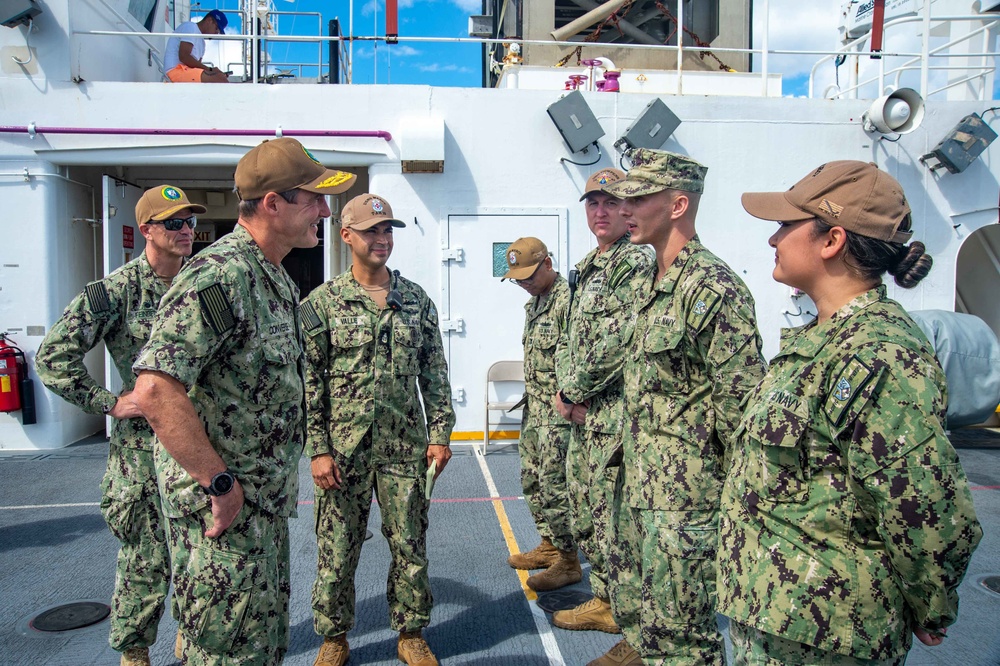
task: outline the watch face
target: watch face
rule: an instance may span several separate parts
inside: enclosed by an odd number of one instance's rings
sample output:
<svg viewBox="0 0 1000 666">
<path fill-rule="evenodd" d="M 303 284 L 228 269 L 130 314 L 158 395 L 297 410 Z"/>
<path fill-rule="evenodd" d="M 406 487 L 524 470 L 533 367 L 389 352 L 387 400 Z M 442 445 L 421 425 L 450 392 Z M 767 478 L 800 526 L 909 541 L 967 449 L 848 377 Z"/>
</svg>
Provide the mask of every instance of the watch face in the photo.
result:
<svg viewBox="0 0 1000 666">
<path fill-rule="evenodd" d="M 234 480 L 232 475 L 224 472 L 215 476 L 212 481 L 212 487 L 215 492 L 220 495 L 228 493 L 233 487 Z"/>
</svg>

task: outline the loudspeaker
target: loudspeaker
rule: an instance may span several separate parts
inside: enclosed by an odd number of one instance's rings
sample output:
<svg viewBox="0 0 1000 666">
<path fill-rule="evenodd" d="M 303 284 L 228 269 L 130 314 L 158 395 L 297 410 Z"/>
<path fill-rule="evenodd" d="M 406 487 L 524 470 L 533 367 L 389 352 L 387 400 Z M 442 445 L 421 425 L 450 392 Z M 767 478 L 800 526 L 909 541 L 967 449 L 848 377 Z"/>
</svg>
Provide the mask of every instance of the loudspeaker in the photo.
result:
<svg viewBox="0 0 1000 666">
<path fill-rule="evenodd" d="M 551 105 L 547 108 L 547 112 L 559 131 L 570 150 L 574 153 L 586 149 L 606 134 L 587 104 L 580 91 L 573 91 Z"/>
<path fill-rule="evenodd" d="M 658 98 L 650 102 L 637 119 L 627 128 L 625 132 L 614 144 L 619 150 L 624 151 L 635 148 L 659 149 L 681 123 L 680 119 Z"/>
<path fill-rule="evenodd" d="M 905 134 L 914 130 L 920 125 L 924 114 L 924 104 L 922 98 L 915 90 L 908 88 L 900 88 L 875 100 L 862 117 L 863 128 L 867 132 L 872 132 Z"/>
</svg>

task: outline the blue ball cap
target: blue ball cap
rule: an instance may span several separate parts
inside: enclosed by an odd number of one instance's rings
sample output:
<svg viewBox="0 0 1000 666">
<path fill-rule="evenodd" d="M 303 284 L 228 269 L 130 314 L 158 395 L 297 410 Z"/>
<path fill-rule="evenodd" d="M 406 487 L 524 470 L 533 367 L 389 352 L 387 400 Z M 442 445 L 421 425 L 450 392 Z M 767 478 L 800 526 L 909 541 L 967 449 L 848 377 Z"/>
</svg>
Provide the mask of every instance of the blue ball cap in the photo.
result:
<svg viewBox="0 0 1000 666">
<path fill-rule="evenodd" d="M 217 9 L 213 9 L 207 13 L 207 16 L 213 18 L 220 30 L 224 31 L 228 24 L 227 18 L 223 12 Z"/>
</svg>

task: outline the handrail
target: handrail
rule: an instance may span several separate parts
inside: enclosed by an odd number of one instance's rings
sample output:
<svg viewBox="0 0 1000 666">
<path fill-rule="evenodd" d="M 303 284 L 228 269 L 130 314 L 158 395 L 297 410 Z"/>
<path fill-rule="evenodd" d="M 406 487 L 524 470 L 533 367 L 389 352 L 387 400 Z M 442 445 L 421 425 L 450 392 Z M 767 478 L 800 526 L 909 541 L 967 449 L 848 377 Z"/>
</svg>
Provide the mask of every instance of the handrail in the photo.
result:
<svg viewBox="0 0 1000 666">
<path fill-rule="evenodd" d="M 856 92 L 862 87 L 878 80 L 881 91 L 885 77 L 895 74 L 897 84 L 901 71 L 909 71 L 914 62 L 921 62 L 922 79 L 926 79 L 928 72 L 956 69 L 945 65 L 938 66 L 930 64 L 932 58 L 986 58 L 998 56 L 997 52 L 955 53 L 940 53 L 945 49 L 966 41 L 994 27 L 998 23 L 990 15 L 949 15 L 931 18 L 935 22 L 981 21 L 989 23 L 942 46 L 927 49 L 926 39 L 923 51 L 874 52 L 861 50 L 870 35 L 862 35 L 836 50 L 812 50 L 770 49 L 766 35 L 761 48 L 709 47 L 692 49 L 754 56 L 761 55 L 762 94 L 766 94 L 770 69 L 769 56 L 781 55 L 820 56 L 809 73 L 808 94 L 815 97 L 816 75 L 819 67 L 842 55 L 854 59 L 869 56 L 882 57 L 878 74 L 861 82 L 851 81 L 852 85 L 845 89 L 836 86 L 836 97 Z M 323 78 L 322 52 L 324 44 L 336 42 L 349 44 L 348 54 L 353 51 L 353 42 L 387 42 L 386 36 L 376 35 L 270 35 L 252 34 L 230 35 L 222 34 L 209 37 L 220 40 L 239 40 L 250 48 L 252 64 L 246 78 L 258 83 L 257 44 L 269 42 L 312 43 L 319 47 L 318 80 Z M 558 41 L 547 39 L 534 39 L 462 37 L 424 37 L 399 35 L 397 42 L 496 45 L 511 44 L 570 47 L 599 46 L 578 41 Z M 684 52 L 693 50 L 683 44 L 683 30 L 678 30 L 677 42 L 669 44 L 615 44 L 615 48 L 672 52 L 677 55 L 677 92 L 682 93 Z M 171 37 L 174 33 L 131 32 L 107 30 L 72 30 L 73 35 L 129 37 Z M 900 17 L 884 23 L 887 29 L 928 19 L 926 15 Z M 886 71 L 885 61 L 889 57 L 911 58 L 901 66 Z M 986 76 L 994 69 L 984 64 L 981 72 L 962 82 Z M 347 71 L 349 84 L 353 62 L 349 55 L 343 65 Z M 282 12 L 286 14 L 318 15 L 318 12 Z M 308 63 L 291 63 L 300 72 Z M 256 21 L 250 21 L 250 32 L 255 33 Z M 830 93 L 835 86 L 828 86 L 823 96 Z M 768 0 L 763 0 L 765 11 L 768 7 Z M 955 81 L 947 87 L 962 84 Z M 765 14 L 765 35 L 768 21 Z M 288 63 L 269 63 L 276 66 Z M 921 92 L 927 95 L 925 86 Z"/>
<path fill-rule="evenodd" d="M 126 128 L 118 127 L 108 128 L 86 127 L 40 127 L 32 123 L 27 126 L 0 125 L 0 133 L 26 133 L 32 138 L 39 134 L 117 135 L 136 136 L 146 135 L 175 136 L 273 136 L 277 137 L 288 136 L 366 138 L 381 138 L 388 142 L 392 141 L 392 134 L 386 130 L 290 130 L 279 127 L 275 129 L 239 129 L 155 128 Z"/>
<path fill-rule="evenodd" d="M 883 58 L 893 56 L 905 56 L 917 59 L 926 64 L 930 57 L 990 57 L 994 55 L 990 52 L 941 55 L 937 52 L 967 40 L 983 31 L 982 27 L 975 31 L 954 40 L 948 44 L 936 48 L 932 50 L 927 48 L 918 53 L 895 53 L 883 52 L 875 54 Z M 863 51 L 851 51 L 857 46 L 864 45 L 870 37 L 870 31 L 843 46 L 831 55 L 827 55 L 815 62 L 810 71 L 808 93 L 810 98 L 814 96 L 815 75 L 820 66 L 841 56 L 856 58 L 874 54 Z M 981 15 L 950 15 L 931 17 L 933 22 L 992 21 L 990 27 L 998 22 L 991 16 Z M 886 31 L 890 28 L 909 23 L 927 22 L 927 11 L 918 16 L 907 16 L 894 19 L 885 23 L 883 27 Z M 837 96 L 856 91 L 862 86 L 878 80 L 880 91 L 883 87 L 884 72 L 878 75 L 840 91 Z M 930 69 L 925 65 L 920 66 L 923 74 Z M 927 89 L 922 77 L 922 93 Z M 925 38 L 928 31 L 925 26 Z M 887 73 L 893 73 L 894 68 Z"/>
</svg>

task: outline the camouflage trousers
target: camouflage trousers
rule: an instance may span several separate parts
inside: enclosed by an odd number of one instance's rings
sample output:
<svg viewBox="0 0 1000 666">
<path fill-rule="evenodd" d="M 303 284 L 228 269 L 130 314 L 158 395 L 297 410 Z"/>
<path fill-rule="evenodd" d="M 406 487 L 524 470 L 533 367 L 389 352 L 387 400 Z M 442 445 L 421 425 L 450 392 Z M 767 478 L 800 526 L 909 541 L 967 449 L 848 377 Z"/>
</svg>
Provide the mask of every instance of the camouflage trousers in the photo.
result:
<svg viewBox="0 0 1000 666">
<path fill-rule="evenodd" d="M 733 666 L 904 666 L 906 654 L 891 659 L 883 660 L 873 660 L 857 658 L 824 650 L 808 645 L 763 632 L 755 628 L 735 621 L 730 621 L 730 635 L 733 645 Z"/>
<path fill-rule="evenodd" d="M 528 506 L 540 535 L 549 539 L 558 550 L 575 552 L 576 545 L 572 535 L 569 499 L 567 491 L 567 473 L 566 458 L 572 427 L 567 425 L 554 425 L 526 426 L 522 429 L 519 444 L 522 489 Z"/>
<path fill-rule="evenodd" d="M 318 548 L 317 572 L 312 595 L 315 631 L 322 636 L 331 637 L 347 632 L 355 623 L 355 574 L 361 554 L 374 490 L 382 518 L 382 532 L 389 545 L 391 560 L 387 581 L 387 596 L 391 626 L 394 631 L 416 631 L 429 625 L 432 604 L 426 550 L 429 502 L 425 497 L 426 460 L 404 463 L 373 463 L 371 448 L 363 442 L 349 459 L 333 453 L 343 481 L 339 490 L 315 489 L 315 526 Z"/>
<path fill-rule="evenodd" d="M 646 665 L 692 666 L 710 664 L 725 665 L 723 638 L 716 623 L 716 557 L 718 538 L 718 511 L 662 511 L 634 509 L 623 502 L 623 482 L 621 476 L 616 485 L 613 506 L 614 532 L 610 557 L 612 610 L 626 640 L 640 655 Z"/>
<path fill-rule="evenodd" d="M 271 666 L 281 664 L 289 642 L 290 555 L 287 517 L 267 513 L 246 502 L 233 522 L 221 536 L 212 540 L 204 536 L 204 530 L 213 523 L 208 506 L 194 514 L 168 520 L 175 588 L 173 609 L 184 639 L 184 665 L 189 666 Z"/>
<path fill-rule="evenodd" d="M 618 474 L 618 467 L 605 467 L 608 450 L 616 447 L 619 436 L 601 433 L 574 426 L 567 453 L 567 485 L 572 515 L 572 529 L 573 535 L 590 564 L 590 583 L 593 594 L 605 600 L 609 599 L 608 580 L 608 551 L 611 535 L 610 511 L 613 492 Z"/>
<path fill-rule="evenodd" d="M 134 449 L 112 444 L 101 488 L 101 512 L 111 532 L 121 544 L 117 559 L 115 589 L 112 597 L 109 642 L 112 648 L 121 652 L 134 647 L 150 647 L 155 641 L 170 583 L 170 562 L 165 523 L 156 484 L 152 450 Z"/>
</svg>

